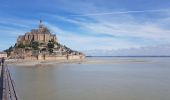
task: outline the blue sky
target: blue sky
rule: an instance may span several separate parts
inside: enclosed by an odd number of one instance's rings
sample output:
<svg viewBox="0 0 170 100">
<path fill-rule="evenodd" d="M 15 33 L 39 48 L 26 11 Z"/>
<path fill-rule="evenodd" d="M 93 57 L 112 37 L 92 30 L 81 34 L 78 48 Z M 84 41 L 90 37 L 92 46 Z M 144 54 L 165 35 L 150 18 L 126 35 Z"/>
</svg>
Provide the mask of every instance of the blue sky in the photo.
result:
<svg viewBox="0 0 170 100">
<path fill-rule="evenodd" d="M 0 0 L 0 51 L 5 49 L 14 44 L 18 35 L 23 34 L 33 28 L 37 28 L 39 19 L 42 19 L 45 26 L 47 26 L 54 33 L 55 33 L 61 43 L 64 44 L 73 49 L 82 51 L 91 50 L 117 50 L 138 48 L 149 47 L 155 46 L 161 48 L 161 46 L 165 47 L 165 45 L 169 46 L 170 42 L 170 0 Z"/>
</svg>

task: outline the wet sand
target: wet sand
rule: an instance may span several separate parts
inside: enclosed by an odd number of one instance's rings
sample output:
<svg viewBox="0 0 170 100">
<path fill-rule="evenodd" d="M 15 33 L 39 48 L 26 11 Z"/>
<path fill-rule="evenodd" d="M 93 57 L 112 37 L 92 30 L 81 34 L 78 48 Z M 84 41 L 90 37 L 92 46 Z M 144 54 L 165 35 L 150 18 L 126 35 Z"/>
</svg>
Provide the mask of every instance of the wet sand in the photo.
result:
<svg viewBox="0 0 170 100">
<path fill-rule="evenodd" d="M 12 66 L 12 65 L 17 66 L 23 67 L 25 66 L 29 67 L 27 66 L 45 66 L 49 65 L 62 64 L 78 63 L 79 64 L 108 64 L 123 63 L 139 63 L 146 62 L 149 60 L 141 59 L 106 59 L 108 60 L 104 59 L 106 60 L 100 59 L 85 59 L 81 60 L 59 60 L 55 61 L 47 60 L 35 60 L 37 61 L 29 60 L 8 60 L 7 63 Z"/>
<path fill-rule="evenodd" d="M 40 66 L 32 67 L 22 67 L 14 66 L 10 67 L 11 73 L 12 71 L 12 76 L 15 82 L 19 97 L 23 100 L 169 100 L 170 98 L 170 67 L 170 58 L 101 58 L 88 58 L 87 61 L 80 64 L 78 63 L 61 63 L 50 65 L 52 66 L 47 65 L 44 67 Z"/>
</svg>

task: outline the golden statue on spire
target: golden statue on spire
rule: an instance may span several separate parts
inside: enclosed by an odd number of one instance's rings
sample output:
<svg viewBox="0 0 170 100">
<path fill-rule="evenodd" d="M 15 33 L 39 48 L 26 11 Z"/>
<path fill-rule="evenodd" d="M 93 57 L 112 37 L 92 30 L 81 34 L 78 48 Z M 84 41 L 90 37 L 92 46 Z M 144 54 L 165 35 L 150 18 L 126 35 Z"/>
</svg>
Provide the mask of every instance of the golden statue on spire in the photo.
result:
<svg viewBox="0 0 170 100">
<path fill-rule="evenodd" d="M 42 21 L 40 18 L 40 23 L 41 25 Z"/>
<path fill-rule="evenodd" d="M 43 28 L 42 20 L 40 18 L 39 23 L 39 28 Z"/>
</svg>

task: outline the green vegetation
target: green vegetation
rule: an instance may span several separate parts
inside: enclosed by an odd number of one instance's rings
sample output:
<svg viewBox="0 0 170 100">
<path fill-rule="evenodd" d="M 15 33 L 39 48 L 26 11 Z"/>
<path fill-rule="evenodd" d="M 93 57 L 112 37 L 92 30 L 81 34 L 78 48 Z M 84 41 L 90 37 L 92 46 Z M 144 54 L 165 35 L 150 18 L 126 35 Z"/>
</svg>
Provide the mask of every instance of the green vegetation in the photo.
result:
<svg viewBox="0 0 170 100">
<path fill-rule="evenodd" d="M 78 52 L 72 50 L 66 46 L 65 45 L 61 45 L 61 44 L 57 42 L 52 39 L 53 40 L 48 40 L 50 41 L 46 44 L 47 43 L 40 43 L 37 41 L 31 41 L 30 44 L 21 44 L 23 43 L 19 44 L 15 44 L 15 45 L 13 48 L 12 46 L 8 49 L 4 51 L 7 52 L 8 56 L 10 56 L 10 55 L 13 50 L 18 51 L 31 52 L 31 50 L 33 54 L 38 54 L 38 53 L 43 51 L 43 52 L 47 53 L 52 54 L 55 52 L 53 51 L 58 51 L 60 53 L 65 55 L 68 54 L 77 54 Z"/>
<path fill-rule="evenodd" d="M 11 47 L 10 47 L 7 49 L 3 51 L 6 52 L 8 57 L 9 56 L 10 56 L 11 53 L 13 49 L 12 45 Z"/>
<path fill-rule="evenodd" d="M 37 41 L 33 41 L 32 43 L 31 41 L 31 46 L 34 50 L 38 50 L 39 48 L 39 43 Z"/>
<path fill-rule="evenodd" d="M 53 53 L 53 49 L 49 48 L 51 49 L 48 50 L 50 54 Z"/>
<path fill-rule="evenodd" d="M 48 47 L 48 49 L 49 53 L 53 53 L 53 49 L 55 44 L 54 40 L 50 40 L 47 45 Z"/>
<path fill-rule="evenodd" d="M 15 48 L 27 49 L 31 47 L 33 50 L 38 50 L 39 48 L 39 43 L 37 41 L 33 41 L 29 44 L 25 44 L 25 45 L 21 43 L 22 44 L 15 45 Z"/>
<path fill-rule="evenodd" d="M 25 48 L 25 45 L 24 44 L 20 44 L 15 47 L 17 48 Z"/>
<path fill-rule="evenodd" d="M 50 42 L 48 44 L 48 48 L 54 48 L 54 43 Z"/>
</svg>

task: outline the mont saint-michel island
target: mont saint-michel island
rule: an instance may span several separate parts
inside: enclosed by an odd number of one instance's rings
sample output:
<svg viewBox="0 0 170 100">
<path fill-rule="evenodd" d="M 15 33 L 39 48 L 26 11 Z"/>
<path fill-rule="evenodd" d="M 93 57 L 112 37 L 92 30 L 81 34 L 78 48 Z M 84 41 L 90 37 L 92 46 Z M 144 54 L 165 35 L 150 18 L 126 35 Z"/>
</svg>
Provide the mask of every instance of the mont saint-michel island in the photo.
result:
<svg viewBox="0 0 170 100">
<path fill-rule="evenodd" d="M 8 49 L 6 51 L 8 55 L 8 58 L 13 59 L 31 60 L 33 61 L 37 60 L 42 61 L 42 60 L 47 61 L 47 60 L 51 61 L 64 60 L 81 60 L 85 58 L 85 55 L 81 52 L 73 50 L 70 48 L 64 45 L 60 44 L 58 39 L 55 34 L 52 34 L 52 33 L 47 27 L 42 24 L 42 19 L 41 21 L 40 19 L 39 24 L 37 29 L 33 29 L 29 32 L 27 32 L 23 35 L 18 36 L 17 41 L 13 47 L 11 47 Z"/>
<path fill-rule="evenodd" d="M 170 100 L 170 0 L 0 0 L 0 72 L 0 100 Z"/>
</svg>

